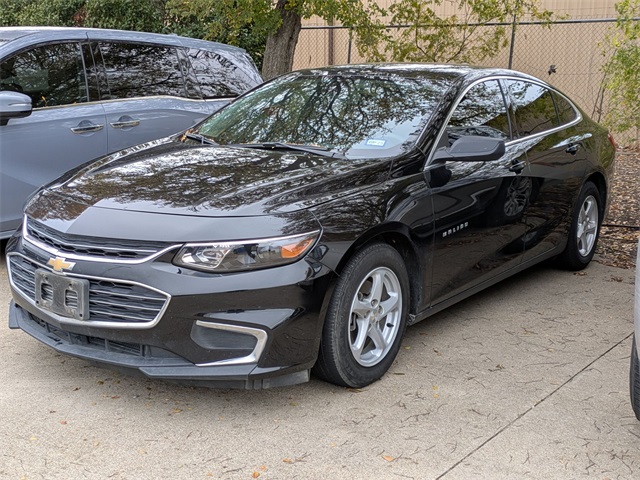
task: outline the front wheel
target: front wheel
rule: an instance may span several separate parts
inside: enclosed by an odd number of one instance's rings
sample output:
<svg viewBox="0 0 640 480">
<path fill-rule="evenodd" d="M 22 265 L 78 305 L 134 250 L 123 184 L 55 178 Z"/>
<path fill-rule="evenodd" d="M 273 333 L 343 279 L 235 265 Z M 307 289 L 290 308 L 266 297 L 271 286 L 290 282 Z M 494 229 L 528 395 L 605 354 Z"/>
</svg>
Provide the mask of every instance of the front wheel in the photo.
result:
<svg viewBox="0 0 640 480">
<path fill-rule="evenodd" d="M 590 262 L 594 256 L 599 235 L 600 226 L 602 219 L 603 208 L 599 190 L 593 183 L 587 181 L 581 190 L 573 217 L 567 245 L 564 251 L 559 257 L 560 263 L 566 268 L 572 270 L 580 270 L 585 268 Z"/>
<path fill-rule="evenodd" d="M 409 298 L 409 280 L 402 256 L 388 244 L 377 243 L 366 247 L 349 260 L 336 284 L 327 309 L 318 360 L 314 368 L 314 373 L 321 378 L 338 385 L 357 388 L 366 386 L 378 379 L 389 369 L 398 352 L 406 326 Z"/>
</svg>

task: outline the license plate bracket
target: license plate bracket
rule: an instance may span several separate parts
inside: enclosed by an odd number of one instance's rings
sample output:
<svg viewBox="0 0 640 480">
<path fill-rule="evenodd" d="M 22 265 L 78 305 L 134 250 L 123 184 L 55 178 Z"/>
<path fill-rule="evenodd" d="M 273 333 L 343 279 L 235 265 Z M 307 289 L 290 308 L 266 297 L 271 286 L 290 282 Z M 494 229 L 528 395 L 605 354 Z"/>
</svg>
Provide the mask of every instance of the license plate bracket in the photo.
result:
<svg viewBox="0 0 640 480">
<path fill-rule="evenodd" d="M 79 279 L 55 274 L 45 269 L 37 269 L 35 272 L 35 295 L 36 305 L 45 310 L 47 310 L 62 316 L 78 320 L 85 321 L 89 319 L 89 281 L 84 279 Z"/>
</svg>

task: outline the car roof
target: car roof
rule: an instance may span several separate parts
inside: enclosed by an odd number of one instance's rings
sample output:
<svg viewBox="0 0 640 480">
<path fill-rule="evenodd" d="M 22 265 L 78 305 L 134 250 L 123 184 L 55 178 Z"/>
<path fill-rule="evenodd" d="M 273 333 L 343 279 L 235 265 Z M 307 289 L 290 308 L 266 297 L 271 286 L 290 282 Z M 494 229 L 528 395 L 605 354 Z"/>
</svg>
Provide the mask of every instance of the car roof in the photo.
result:
<svg viewBox="0 0 640 480">
<path fill-rule="evenodd" d="M 419 77 L 426 78 L 439 78 L 453 83 L 460 82 L 466 83 L 488 77 L 515 77 L 534 81 L 546 84 L 546 82 L 524 73 L 507 69 L 465 65 L 447 64 L 412 63 L 374 63 L 372 64 L 354 64 L 308 69 L 301 71 L 308 74 L 363 75 L 397 75 L 403 77 L 415 78 Z"/>
<path fill-rule="evenodd" d="M 0 27 L 0 54 L 16 51 L 31 45 L 47 43 L 52 41 L 81 40 L 87 39 L 96 40 L 107 40 L 130 41 L 207 49 L 214 49 L 220 51 L 226 51 L 231 53 L 244 52 L 243 49 L 219 43 L 196 39 L 170 34 L 162 34 L 122 30 L 72 27 L 19 26 L 21 27 Z"/>
</svg>

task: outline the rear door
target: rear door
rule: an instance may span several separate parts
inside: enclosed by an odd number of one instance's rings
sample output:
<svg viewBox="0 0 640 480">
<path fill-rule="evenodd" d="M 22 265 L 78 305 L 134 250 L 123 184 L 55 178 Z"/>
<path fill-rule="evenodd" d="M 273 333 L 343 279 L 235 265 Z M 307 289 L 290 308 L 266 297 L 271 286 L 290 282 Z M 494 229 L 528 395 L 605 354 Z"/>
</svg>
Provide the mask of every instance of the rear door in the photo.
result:
<svg viewBox="0 0 640 480">
<path fill-rule="evenodd" d="M 591 134 L 580 129 L 578 113 L 568 100 L 544 86 L 530 81 L 513 79 L 505 81 L 506 87 L 514 114 L 517 140 L 527 152 L 528 165 L 524 173 L 531 188 L 531 194 L 527 206 L 527 228 L 523 244 L 525 248 L 524 261 L 529 260 L 549 252 L 561 246 L 566 238 L 572 217 L 573 204 L 580 190 L 586 166 L 586 152 L 585 143 Z"/>
<path fill-rule="evenodd" d="M 23 92 L 32 99 L 33 113 L 28 117 L 10 120 L 7 125 L 0 126 L 0 231 L 3 237 L 19 226 L 22 213 L 22 207 L 26 198 L 41 185 L 46 184 L 70 169 L 107 152 L 107 136 L 104 110 L 98 101 L 96 81 L 85 73 L 85 64 L 90 65 L 91 57 L 80 42 L 65 42 L 38 46 L 0 60 L 0 89 Z"/>
<path fill-rule="evenodd" d="M 179 47 L 129 42 L 117 42 L 100 41 L 91 44 L 96 63 L 100 65 L 98 77 L 107 121 L 108 148 L 110 152 L 170 135 L 186 129 L 203 119 L 209 114 L 210 109 L 203 100 L 199 87 L 195 81 L 189 78 L 189 69 L 185 59 L 177 53 Z"/>
</svg>

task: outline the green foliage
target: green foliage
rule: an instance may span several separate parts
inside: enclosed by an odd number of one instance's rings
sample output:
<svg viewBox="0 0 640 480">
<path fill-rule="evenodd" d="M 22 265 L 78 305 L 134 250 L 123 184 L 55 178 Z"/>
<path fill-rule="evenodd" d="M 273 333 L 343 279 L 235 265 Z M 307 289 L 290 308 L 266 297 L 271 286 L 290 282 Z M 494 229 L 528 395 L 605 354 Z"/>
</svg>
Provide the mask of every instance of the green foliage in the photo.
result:
<svg viewBox="0 0 640 480">
<path fill-rule="evenodd" d="M 618 15 L 617 26 L 608 33 L 608 42 L 613 51 L 611 56 L 603 68 L 605 75 L 604 86 L 610 97 L 610 108 L 604 120 L 610 128 L 618 132 L 624 132 L 634 128 L 640 130 L 640 67 L 640 22 L 632 20 L 640 16 L 640 0 L 625 0 L 615 4 Z"/>
<path fill-rule="evenodd" d="M 389 10 L 392 25 L 409 25 L 400 30 L 396 36 L 387 40 L 385 50 L 387 56 L 394 61 L 409 61 L 477 63 L 496 55 L 508 45 L 511 28 L 499 27 L 485 28 L 484 24 L 492 22 L 507 23 L 525 17 L 536 20 L 551 21 L 552 12 L 540 8 L 537 0 L 456 0 L 459 14 L 444 18 L 438 15 L 435 8 L 443 4 L 446 0 L 400 0 L 390 5 Z"/>
<path fill-rule="evenodd" d="M 85 0 L 85 15 L 84 25 L 88 27 L 106 28 L 155 32 L 160 32 L 164 27 L 164 0 Z"/>
<path fill-rule="evenodd" d="M 81 24 L 83 14 L 82 10 L 85 0 L 0 0 L 0 25 L 4 26 L 27 25 L 66 26 L 76 26 Z"/>
<path fill-rule="evenodd" d="M 261 65 L 267 36 L 279 27 L 279 18 L 271 7 L 271 0 L 166 0 L 167 24 L 166 30 L 182 35 L 206 39 L 237 46 L 246 49 L 259 67 Z"/>
</svg>

